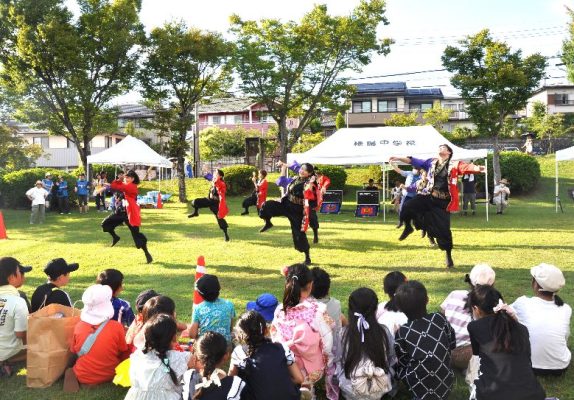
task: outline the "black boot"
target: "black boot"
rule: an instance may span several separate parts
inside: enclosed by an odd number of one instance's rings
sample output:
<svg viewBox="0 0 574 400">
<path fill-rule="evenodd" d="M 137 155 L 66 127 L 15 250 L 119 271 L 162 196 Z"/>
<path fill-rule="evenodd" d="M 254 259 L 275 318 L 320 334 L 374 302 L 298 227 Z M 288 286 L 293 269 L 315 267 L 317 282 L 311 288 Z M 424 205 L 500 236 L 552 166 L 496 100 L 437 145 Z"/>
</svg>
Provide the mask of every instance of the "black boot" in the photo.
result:
<svg viewBox="0 0 574 400">
<path fill-rule="evenodd" d="M 425 238 L 427 234 L 426 230 L 422 229 L 424 230 L 421 230 L 421 238 Z"/>
<path fill-rule="evenodd" d="M 305 253 L 305 257 L 304 264 L 307 265 L 311 265 L 311 263 L 312 263 L 310 258 L 309 251 L 306 251 Z"/>
<path fill-rule="evenodd" d="M 451 255 L 451 250 L 446 250 L 446 267 L 449 268 L 453 268 L 454 266 L 454 262 Z"/>
<path fill-rule="evenodd" d="M 436 245 L 437 245 L 435 240 L 432 236 L 428 236 L 429 241 L 429 245 L 432 247 L 436 247 Z"/>
<path fill-rule="evenodd" d="M 142 248 L 146 257 L 146 260 L 149 265 L 152 261 L 153 263 L 153 258 L 151 254 L 149 252 L 147 248 L 147 245 L 144 245 Z"/>
<path fill-rule="evenodd" d="M 264 232 L 268 230 L 273 227 L 273 225 L 270 220 L 265 220 L 265 224 L 264 227 L 261 228 L 259 232 L 263 233 Z"/>
<path fill-rule="evenodd" d="M 247 208 L 245 208 L 245 211 L 241 213 L 242 217 L 244 215 L 248 215 L 249 213 L 249 212 Z"/>
<path fill-rule="evenodd" d="M 318 230 L 313 230 L 314 236 L 313 243 L 315 244 L 319 242 L 318 234 Z"/>
<path fill-rule="evenodd" d="M 401 241 L 407 238 L 414 230 L 410 224 L 408 222 L 405 226 L 403 231 L 400 237 L 399 236 L 399 241 Z"/>
<path fill-rule="evenodd" d="M 196 209 L 195 208 L 193 213 L 188 215 L 188 218 L 196 217 L 200 214 L 198 214 L 198 210 Z"/>
<path fill-rule="evenodd" d="M 398 229 L 402 227 L 403 225 L 403 221 L 401 220 L 398 221 L 400 222 L 396 225 L 396 229 Z"/>
<path fill-rule="evenodd" d="M 228 234 L 227 230 L 228 229 L 224 230 L 224 237 L 226 242 L 230 241 L 230 238 Z"/>
<path fill-rule="evenodd" d="M 115 232 L 110 232 L 110 233 L 112 237 L 112 243 L 110 247 L 113 247 L 119 242 L 120 238 Z"/>
</svg>

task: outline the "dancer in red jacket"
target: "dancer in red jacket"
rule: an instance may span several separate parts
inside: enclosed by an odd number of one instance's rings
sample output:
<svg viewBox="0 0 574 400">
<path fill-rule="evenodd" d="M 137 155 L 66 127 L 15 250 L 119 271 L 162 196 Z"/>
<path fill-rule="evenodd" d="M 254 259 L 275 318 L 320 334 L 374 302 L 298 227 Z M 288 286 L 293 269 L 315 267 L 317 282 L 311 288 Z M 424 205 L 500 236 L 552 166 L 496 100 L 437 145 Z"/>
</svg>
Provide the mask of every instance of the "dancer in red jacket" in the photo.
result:
<svg viewBox="0 0 574 400">
<path fill-rule="evenodd" d="M 136 248 L 143 250 L 146 257 L 147 263 L 151 263 L 153 259 L 147 248 L 147 237 L 140 232 L 141 220 L 140 208 L 137 202 L 138 189 L 137 186 L 140 182 L 138 175 L 133 170 L 129 170 L 123 177 L 121 173 L 110 185 L 112 191 L 114 191 L 120 196 L 116 196 L 120 201 L 117 202 L 115 211 L 102 222 L 102 227 L 104 232 L 108 232 L 112 237 L 112 247 L 121 239 L 115 232 L 115 228 L 125 222 L 131 233 Z"/>
<path fill-rule="evenodd" d="M 451 254 L 453 246 L 452 233 L 450 227 L 450 212 L 458 211 L 459 205 L 459 198 L 457 185 L 458 176 L 466 174 L 476 174 L 484 172 L 484 167 L 461 161 L 452 160 L 453 152 L 449 145 L 440 145 L 438 157 L 424 160 L 411 157 L 390 157 L 389 162 L 398 161 L 426 171 L 428 175 L 425 194 L 417 194 L 416 197 L 403 205 L 400 217 L 405 224 L 405 228 L 399 239 L 404 241 L 414 230 L 410 223 L 414 220 L 415 228 L 423 230 L 436 239 L 440 249 L 446 252 L 446 267 L 451 268 L 455 266 Z"/>
<path fill-rule="evenodd" d="M 192 205 L 194 209 L 193 213 L 188 215 L 188 218 L 197 217 L 199 208 L 209 208 L 216 217 L 219 227 L 224 233 L 225 242 L 230 240 L 228 233 L 228 224 L 225 219 L 225 217 L 229 212 L 226 202 L 226 192 L 227 188 L 224 179 L 224 173 L 222 170 L 218 169 L 214 175 L 204 170 L 204 178 L 212 182 L 207 198 L 198 198 L 192 201 Z"/>
<path fill-rule="evenodd" d="M 245 198 L 242 204 L 244 211 L 240 215 L 249 215 L 249 206 L 256 206 L 258 211 L 261 209 L 262 204 L 266 201 L 268 188 L 268 183 L 266 178 L 267 174 L 267 171 L 263 169 L 259 170 L 258 176 L 254 171 L 252 179 L 254 186 L 254 190 L 251 196 Z"/>
<path fill-rule="evenodd" d="M 323 196 L 330 185 L 331 181 L 329 177 L 323 174 L 322 171 L 316 168 L 315 172 L 317 179 L 316 178 L 317 190 L 317 204 L 316 208 L 310 211 L 310 219 L 309 224 L 313 231 L 314 235 L 313 243 L 318 243 L 319 239 L 318 235 L 319 225 L 318 217 L 317 213 L 320 212 L 321 207 L 323 200 Z"/>
</svg>

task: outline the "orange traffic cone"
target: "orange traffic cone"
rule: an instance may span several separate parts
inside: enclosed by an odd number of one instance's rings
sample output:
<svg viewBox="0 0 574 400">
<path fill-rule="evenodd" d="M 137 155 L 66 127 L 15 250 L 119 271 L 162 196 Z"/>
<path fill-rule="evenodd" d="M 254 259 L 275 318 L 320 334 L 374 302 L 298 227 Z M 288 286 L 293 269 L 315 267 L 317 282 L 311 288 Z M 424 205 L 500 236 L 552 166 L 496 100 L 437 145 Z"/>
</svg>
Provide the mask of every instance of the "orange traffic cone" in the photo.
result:
<svg viewBox="0 0 574 400">
<path fill-rule="evenodd" d="M 0 210 L 0 239 L 7 239 L 7 235 L 2 212 Z"/>
<path fill-rule="evenodd" d="M 158 192 L 157 203 L 156 208 L 158 209 L 162 209 L 163 207 L 162 199 L 161 194 L 161 192 Z"/>
<path fill-rule="evenodd" d="M 204 256 L 199 256 L 197 262 L 195 278 L 195 284 L 206 272 Z M 193 302 L 194 306 L 199 304 L 203 302 L 204 300 L 196 289 L 194 289 L 194 298 Z"/>
</svg>

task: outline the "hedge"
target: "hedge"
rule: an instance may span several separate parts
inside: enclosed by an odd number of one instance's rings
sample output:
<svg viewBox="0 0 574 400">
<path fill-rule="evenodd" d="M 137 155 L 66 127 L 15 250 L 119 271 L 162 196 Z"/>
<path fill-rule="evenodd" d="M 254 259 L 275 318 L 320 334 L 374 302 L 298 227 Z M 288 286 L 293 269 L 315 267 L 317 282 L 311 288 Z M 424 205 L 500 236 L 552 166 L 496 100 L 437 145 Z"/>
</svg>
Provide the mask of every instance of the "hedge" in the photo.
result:
<svg viewBox="0 0 574 400">
<path fill-rule="evenodd" d="M 509 184 L 512 194 L 526 193 L 535 188 L 540 180 L 541 174 L 539 162 L 532 156 L 516 151 L 500 152 L 500 160 L 501 176 L 509 181 Z M 493 155 L 489 153 L 488 160 L 489 189 L 492 193 L 493 185 L 493 162 L 492 164 Z M 484 191 L 484 175 L 478 175 L 477 184 L 479 191 Z M 484 165 L 484 160 L 478 160 L 475 164 Z"/>
<path fill-rule="evenodd" d="M 95 179 L 95 175 L 102 171 L 106 172 L 107 179 L 110 183 L 116 176 L 116 172 L 122 169 L 124 167 L 117 167 L 113 165 L 106 164 L 102 165 L 94 164 L 89 166 L 90 176 L 90 180 Z M 71 172 L 75 176 L 79 176 L 79 174 L 85 172 L 82 165 Z"/>
<path fill-rule="evenodd" d="M 2 200 L 5 207 L 14 208 L 30 208 L 30 202 L 25 194 L 30 188 L 34 187 L 36 181 L 44 179 L 46 172 L 51 172 L 53 179 L 57 176 L 63 176 L 68 184 L 68 190 L 70 201 L 73 205 L 77 197 L 74 191 L 76 183 L 76 176 L 61 170 L 53 169 L 35 168 L 21 170 L 5 174 L 0 181 L 0 188 Z"/>
<path fill-rule="evenodd" d="M 369 179 L 374 179 L 375 182 L 379 182 L 382 186 L 382 172 L 381 165 L 371 165 L 368 169 L 368 175 L 364 177 L 364 183 L 367 183 Z M 387 175 L 388 177 L 387 184 L 387 188 L 391 188 L 395 186 L 395 182 L 398 180 L 404 183 L 405 178 L 393 170 L 389 170 Z M 402 169 L 407 171 L 413 168 L 407 168 L 406 169 L 404 165 Z"/>
<path fill-rule="evenodd" d="M 339 190 L 344 190 L 347 178 L 347 174 L 344 168 L 339 166 L 327 165 L 317 165 L 314 167 L 318 169 L 331 180 L 331 184 L 328 189 Z"/>
<path fill-rule="evenodd" d="M 224 179 L 227 185 L 227 195 L 237 195 L 252 192 L 254 188 L 252 180 L 253 172 L 257 171 L 256 167 L 245 165 L 236 165 L 222 168 L 225 175 Z"/>
</svg>

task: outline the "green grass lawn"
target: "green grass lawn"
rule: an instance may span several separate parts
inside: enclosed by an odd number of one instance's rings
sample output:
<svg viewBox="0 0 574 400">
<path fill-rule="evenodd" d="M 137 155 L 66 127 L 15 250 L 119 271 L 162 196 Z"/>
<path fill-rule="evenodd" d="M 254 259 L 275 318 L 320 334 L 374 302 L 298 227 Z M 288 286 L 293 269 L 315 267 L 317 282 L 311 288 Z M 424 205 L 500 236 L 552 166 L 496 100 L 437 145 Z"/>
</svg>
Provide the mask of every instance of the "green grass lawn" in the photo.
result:
<svg viewBox="0 0 574 400">
<path fill-rule="evenodd" d="M 198 255 L 205 256 L 208 271 L 218 275 L 222 285 L 221 297 L 233 300 L 238 314 L 244 311 L 246 303 L 267 290 L 281 298 L 283 283 L 279 271 L 282 266 L 303 260 L 303 255 L 293 250 L 288 221 L 278 218 L 274 220 L 275 228 L 260 235 L 261 221 L 255 215 L 241 216 L 241 198 L 231 198 L 229 218 L 231 242 L 225 243 L 212 214 L 204 211 L 199 218 L 187 219 L 187 205 L 171 202 L 161 210 L 144 210 L 142 231 L 148 236 L 150 250 L 156 261 L 147 266 L 143 253 L 134 248 L 128 230 L 123 227 L 118 229 L 121 240 L 115 248 L 109 248 L 110 237 L 100 231 L 99 224 L 105 214 L 92 211 L 87 215 L 74 214 L 67 216 L 48 214 L 46 225 L 32 226 L 28 224 L 29 211 L 3 210 L 9 238 L 0 242 L 0 255 L 17 257 L 25 265 L 34 266 L 23 289 L 30 295 L 36 286 L 44 282 L 43 266 L 52 258 L 63 257 L 70 262 L 80 262 L 80 269 L 73 275 L 67 289 L 74 300 L 80 299 L 84 289 L 95 281 L 97 273 L 106 268 L 119 268 L 126 276 L 122 297 L 132 302 L 140 291 L 151 287 L 176 300 L 178 319 L 190 320 L 195 265 Z M 486 223 L 484 205 L 480 205 L 477 217 L 452 216 L 455 269 L 446 271 L 442 251 L 429 249 L 416 232 L 403 242 L 398 242 L 399 231 L 395 229 L 396 216 L 391 214 L 385 224 L 381 218 L 357 219 L 353 216 L 354 191 L 363 180 L 365 170 L 349 170 L 349 186 L 345 196 L 346 202 L 340 215 L 320 216 L 320 244 L 312 246 L 311 255 L 315 264 L 328 270 L 332 277 L 332 295 L 345 303 L 351 291 L 361 286 L 372 287 L 383 301 L 382 279 L 387 272 L 400 269 L 411 279 L 420 280 L 427 287 L 430 299 L 429 310 L 434 311 L 451 290 L 465 287 L 463 277 L 475 263 L 484 262 L 491 264 L 497 272 L 497 287 L 509 303 L 522 294 L 530 294 L 529 268 L 541 262 L 551 263 L 560 267 L 566 275 L 567 285 L 561 294 L 567 303 L 574 304 L 574 201 L 566 197 L 566 188 L 574 186 L 574 162 L 561 163 L 561 195 L 565 213 L 557 215 L 554 210 L 554 166 L 552 158 L 541 158 L 543 177 L 537 190 L 526 197 L 513 197 L 507 213 L 501 216 L 494 215 L 491 206 L 491 221 Z M 78 395 L 63 394 L 61 381 L 46 390 L 26 389 L 24 371 L 20 371 L 19 376 L 1 380 L 0 399 L 122 399 L 126 390 L 109 385 L 83 391 Z M 571 368 L 565 378 L 541 380 L 549 396 L 555 396 L 563 400 L 574 398 L 574 373 Z M 459 375 L 451 399 L 468 399 L 463 377 Z M 191 187 L 190 195 L 203 195 L 207 186 L 202 183 Z"/>
</svg>

